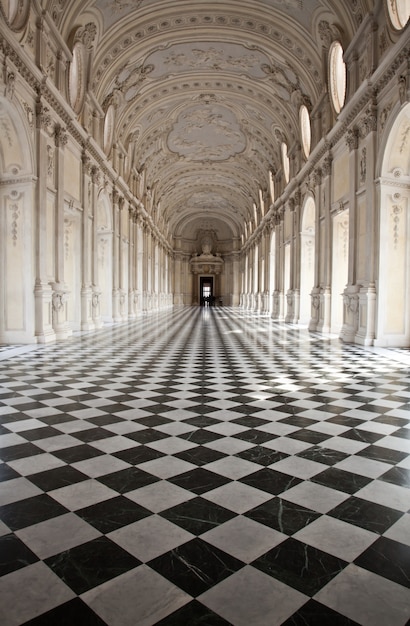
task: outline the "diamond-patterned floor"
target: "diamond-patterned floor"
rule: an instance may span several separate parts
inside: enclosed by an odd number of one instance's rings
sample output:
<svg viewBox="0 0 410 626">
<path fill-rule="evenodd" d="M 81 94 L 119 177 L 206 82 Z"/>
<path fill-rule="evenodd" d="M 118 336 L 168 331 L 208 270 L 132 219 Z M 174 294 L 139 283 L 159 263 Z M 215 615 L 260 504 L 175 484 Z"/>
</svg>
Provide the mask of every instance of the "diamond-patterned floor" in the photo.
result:
<svg viewBox="0 0 410 626">
<path fill-rule="evenodd" d="M 410 618 L 410 365 L 382 353 L 348 345 L 233 308 L 179 308 L 172 311 L 150 314 L 129 323 L 78 336 L 68 342 L 33 348 L 8 357 L 4 349 L 0 363 L 0 623 L 4 626 L 152 626 L 275 626 L 338 625 L 404 626 Z"/>
</svg>

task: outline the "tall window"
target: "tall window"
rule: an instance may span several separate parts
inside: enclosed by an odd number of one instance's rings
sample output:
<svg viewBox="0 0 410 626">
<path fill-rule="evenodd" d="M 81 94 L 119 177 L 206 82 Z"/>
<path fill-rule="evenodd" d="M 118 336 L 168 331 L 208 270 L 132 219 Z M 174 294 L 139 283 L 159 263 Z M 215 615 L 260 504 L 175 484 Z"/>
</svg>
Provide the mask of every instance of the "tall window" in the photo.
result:
<svg viewBox="0 0 410 626">
<path fill-rule="evenodd" d="M 336 113 L 340 113 L 345 101 L 346 89 L 346 67 L 343 58 L 343 49 L 339 41 L 334 41 L 331 46 L 329 52 L 329 90 L 332 104 Z"/>
</svg>

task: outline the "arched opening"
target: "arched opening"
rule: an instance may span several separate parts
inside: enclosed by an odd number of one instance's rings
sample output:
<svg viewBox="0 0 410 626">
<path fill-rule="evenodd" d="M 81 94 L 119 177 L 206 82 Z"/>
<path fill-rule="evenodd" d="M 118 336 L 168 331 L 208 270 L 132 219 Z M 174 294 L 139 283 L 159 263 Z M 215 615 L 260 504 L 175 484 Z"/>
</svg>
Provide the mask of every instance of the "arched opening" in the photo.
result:
<svg viewBox="0 0 410 626">
<path fill-rule="evenodd" d="M 334 216 L 332 222 L 332 259 L 331 292 L 331 323 L 330 331 L 333 333 L 339 333 L 342 327 L 343 321 L 343 293 L 348 281 L 348 265 L 349 243 L 349 211 L 345 210 Z"/>
<path fill-rule="evenodd" d="M 302 214 L 300 238 L 301 238 L 300 245 L 300 307 L 299 322 L 302 324 L 309 324 L 311 317 L 311 292 L 314 285 L 315 253 L 315 217 L 316 209 L 314 199 L 309 195 L 304 205 Z"/>
<path fill-rule="evenodd" d="M 97 285 L 100 292 L 100 313 L 102 321 L 108 323 L 113 322 L 113 269 L 112 265 L 113 251 L 113 236 L 111 218 L 111 207 L 109 199 L 104 191 L 98 197 L 97 210 Z"/>
<path fill-rule="evenodd" d="M 269 261 L 269 310 L 270 314 L 273 314 L 275 310 L 274 301 L 276 286 L 276 234 L 274 229 L 271 234 L 270 242 Z"/>
<path fill-rule="evenodd" d="M 36 275 L 34 242 L 35 224 L 32 144 L 25 117 L 15 102 L 11 102 L 6 98 L 0 98 L 0 124 L 2 131 L 0 138 L 0 308 L 0 343 L 35 343 L 35 308 L 33 295 Z M 51 308 L 48 314 L 51 320 Z"/>
<path fill-rule="evenodd" d="M 382 159 L 380 190 L 380 231 L 378 296 L 377 301 L 377 323 L 375 345 L 384 346 L 410 347 L 410 191 L 410 153 L 408 145 L 410 129 L 410 105 L 407 105 L 399 114 L 388 136 Z"/>
</svg>

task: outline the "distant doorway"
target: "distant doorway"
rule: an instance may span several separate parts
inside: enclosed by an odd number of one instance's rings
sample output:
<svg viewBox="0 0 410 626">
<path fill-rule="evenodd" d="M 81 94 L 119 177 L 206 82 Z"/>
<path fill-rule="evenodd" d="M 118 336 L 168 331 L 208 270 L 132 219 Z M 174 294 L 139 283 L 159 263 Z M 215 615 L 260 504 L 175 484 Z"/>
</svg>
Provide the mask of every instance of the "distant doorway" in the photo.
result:
<svg viewBox="0 0 410 626">
<path fill-rule="evenodd" d="M 215 299 L 214 292 L 214 288 L 213 277 L 200 277 L 200 302 L 201 306 L 210 306 L 214 304 Z"/>
</svg>

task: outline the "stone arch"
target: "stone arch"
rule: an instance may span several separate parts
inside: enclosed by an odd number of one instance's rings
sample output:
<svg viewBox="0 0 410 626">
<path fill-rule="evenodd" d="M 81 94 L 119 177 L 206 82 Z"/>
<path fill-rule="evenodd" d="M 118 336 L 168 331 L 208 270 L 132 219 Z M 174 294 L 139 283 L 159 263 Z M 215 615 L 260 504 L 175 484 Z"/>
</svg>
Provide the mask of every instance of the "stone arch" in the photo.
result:
<svg viewBox="0 0 410 626">
<path fill-rule="evenodd" d="M 380 203 L 379 254 L 378 277 L 376 287 L 377 295 L 376 336 L 374 344 L 378 346 L 410 347 L 410 149 L 410 104 L 406 104 L 398 114 L 387 133 L 380 157 L 379 199 Z"/>
<path fill-rule="evenodd" d="M 309 194 L 306 197 L 302 208 L 300 234 L 300 305 L 299 322 L 302 324 L 309 324 L 311 317 L 311 293 L 315 283 L 315 235 L 316 213 L 316 205 L 313 196 Z"/>
<path fill-rule="evenodd" d="M 34 202 L 35 198 L 34 165 L 34 148 L 26 115 L 13 93 L 9 93 L 9 97 L 0 97 L 0 220 L 0 307 L 3 313 L 0 317 L 0 341 L 6 343 L 36 343 L 34 294 L 35 276 L 35 219 Z"/>
<path fill-rule="evenodd" d="M 110 324 L 113 320 L 113 268 L 112 264 L 113 254 L 113 237 L 112 210 L 110 198 L 105 190 L 101 190 L 98 196 L 96 211 L 97 263 L 96 279 L 97 287 L 100 292 L 100 313 L 102 321 Z"/>
</svg>

